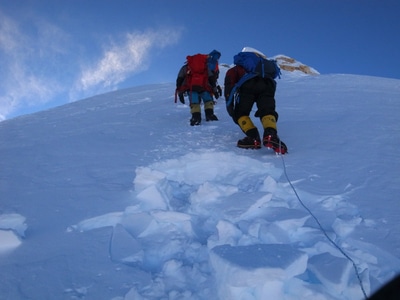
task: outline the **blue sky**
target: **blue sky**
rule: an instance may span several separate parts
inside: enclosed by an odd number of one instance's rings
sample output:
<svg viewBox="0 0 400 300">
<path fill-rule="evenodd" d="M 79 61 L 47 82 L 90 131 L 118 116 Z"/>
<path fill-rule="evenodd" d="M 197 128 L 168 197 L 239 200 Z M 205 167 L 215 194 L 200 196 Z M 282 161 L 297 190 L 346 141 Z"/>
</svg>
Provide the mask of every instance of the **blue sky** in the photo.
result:
<svg viewBox="0 0 400 300">
<path fill-rule="evenodd" d="M 0 0 L 0 120 L 6 119 L 74 101 L 109 91 L 150 83 L 173 82 L 187 54 L 205 53 L 217 48 L 222 54 L 220 62 L 231 63 L 233 56 L 245 46 L 257 48 L 270 56 L 285 54 L 313 67 L 322 74 L 341 73 L 367 75 L 400 79 L 397 56 L 400 51 L 398 35 L 400 2 L 396 0 L 373 1 L 369 0 L 330 0 L 234 1 L 148 0 L 144 1 L 106 0 Z"/>
</svg>

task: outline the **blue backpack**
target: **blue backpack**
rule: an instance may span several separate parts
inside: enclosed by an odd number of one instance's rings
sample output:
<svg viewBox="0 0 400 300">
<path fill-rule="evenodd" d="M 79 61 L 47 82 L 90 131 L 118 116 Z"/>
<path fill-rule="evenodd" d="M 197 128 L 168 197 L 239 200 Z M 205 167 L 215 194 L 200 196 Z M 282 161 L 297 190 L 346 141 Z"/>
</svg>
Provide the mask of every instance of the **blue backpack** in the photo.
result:
<svg viewBox="0 0 400 300">
<path fill-rule="evenodd" d="M 251 78 L 258 76 L 265 78 L 269 78 L 274 79 L 280 75 L 280 70 L 275 61 L 273 60 L 269 60 L 265 58 L 261 55 L 257 53 L 253 52 L 241 52 L 234 56 L 234 64 L 241 66 L 244 68 Z"/>
<path fill-rule="evenodd" d="M 208 69 L 212 72 L 219 72 L 218 61 L 221 55 L 220 51 L 214 50 L 210 52 L 208 56 Z"/>
<path fill-rule="evenodd" d="M 232 103 L 234 95 L 239 87 L 245 82 L 255 77 L 269 78 L 273 80 L 281 75 L 280 69 L 277 64 L 275 60 L 269 60 L 257 53 L 253 52 L 241 52 L 234 56 L 234 64 L 243 67 L 247 73 L 236 83 L 231 92 L 228 100 L 226 104 L 228 106 Z"/>
</svg>

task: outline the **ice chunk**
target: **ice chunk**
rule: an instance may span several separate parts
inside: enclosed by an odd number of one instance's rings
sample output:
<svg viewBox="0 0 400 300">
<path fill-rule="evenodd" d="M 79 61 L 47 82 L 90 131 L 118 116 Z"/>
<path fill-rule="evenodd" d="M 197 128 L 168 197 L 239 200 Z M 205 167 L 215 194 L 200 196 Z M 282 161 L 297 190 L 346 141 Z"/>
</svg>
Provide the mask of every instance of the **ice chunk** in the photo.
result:
<svg viewBox="0 0 400 300">
<path fill-rule="evenodd" d="M 345 219 L 341 218 L 336 218 L 332 225 L 332 227 L 337 234 L 341 237 L 346 237 L 353 232 L 356 227 L 361 224 L 363 218 L 357 217 L 353 218 L 349 218 Z"/>
<path fill-rule="evenodd" d="M 218 222 L 216 226 L 217 230 L 217 235 L 211 236 L 208 240 L 208 248 L 213 248 L 217 245 L 224 245 L 228 244 L 233 246 L 237 245 L 237 241 L 241 238 L 243 234 L 241 230 L 235 225 L 227 221 L 222 220 Z"/>
<path fill-rule="evenodd" d="M 166 210 L 168 207 L 168 199 L 167 199 L 163 196 L 155 185 L 153 185 L 146 188 L 140 192 L 137 196 L 138 200 L 140 200 L 142 209 L 145 210 L 159 209 Z"/>
<path fill-rule="evenodd" d="M 361 290 L 355 277 L 356 276 L 351 261 L 343 257 L 336 257 L 329 253 L 325 253 L 317 255 L 310 258 L 308 269 L 315 274 L 316 278 L 327 288 L 329 293 L 333 295 L 343 295 L 343 299 L 356 299 L 355 296 L 360 299 L 362 298 Z"/>
<path fill-rule="evenodd" d="M 9 230 L 0 230 L 0 254 L 10 251 L 17 247 L 21 244 L 21 242 L 19 238 L 13 231 Z"/>
<path fill-rule="evenodd" d="M 118 224 L 114 228 L 111 243 L 111 254 L 112 260 L 117 261 L 132 263 L 141 262 L 143 259 L 143 254 L 144 256 L 143 250 L 140 245 L 124 228 L 124 227 Z"/>
<path fill-rule="evenodd" d="M 284 294 L 283 287 L 285 281 L 305 272 L 307 265 L 308 256 L 303 252 L 288 245 L 280 244 L 257 244 L 259 245 L 239 246 L 234 247 L 229 245 L 216 246 L 210 253 L 210 259 L 212 266 L 216 272 L 216 278 L 219 289 L 218 293 L 226 299 L 233 299 L 238 295 L 242 294 L 263 295 L 263 291 L 268 290 L 270 294 L 279 298 L 270 297 L 273 299 L 278 299 Z"/>
<path fill-rule="evenodd" d="M 12 230 L 21 237 L 24 237 L 27 226 L 25 223 L 25 217 L 19 214 L 13 213 L 11 214 L 6 214 L 0 215 L 0 229 L 10 229 Z"/>
<path fill-rule="evenodd" d="M 137 236 L 141 234 L 150 224 L 152 222 L 153 218 L 149 213 L 145 212 L 133 213 L 125 212 L 125 213 L 121 221 L 121 225 L 133 236 Z"/>
<path fill-rule="evenodd" d="M 158 182 L 165 178 L 167 176 L 164 173 L 156 170 L 153 170 L 147 167 L 140 167 L 136 169 L 136 176 L 133 183 L 136 191 L 139 192 L 150 186 L 154 185 Z"/>
<path fill-rule="evenodd" d="M 107 227 L 111 226 L 112 227 L 121 222 L 121 217 L 122 219 L 123 213 L 121 212 L 111 212 L 113 213 L 108 213 L 103 215 L 88 219 L 84 220 L 80 222 L 76 225 L 71 226 L 72 228 L 83 232 L 99 228 Z"/>
</svg>

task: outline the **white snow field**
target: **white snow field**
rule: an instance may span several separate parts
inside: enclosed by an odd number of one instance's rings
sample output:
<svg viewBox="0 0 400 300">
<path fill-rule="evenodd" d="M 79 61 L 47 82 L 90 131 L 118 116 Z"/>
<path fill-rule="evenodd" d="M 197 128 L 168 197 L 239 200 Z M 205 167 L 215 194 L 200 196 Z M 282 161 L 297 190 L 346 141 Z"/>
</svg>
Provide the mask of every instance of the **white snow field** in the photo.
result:
<svg viewBox="0 0 400 300">
<path fill-rule="evenodd" d="M 341 74 L 309 76 L 283 72 L 282 79 L 278 80 L 277 101 L 279 135 L 289 148 L 288 155 L 278 156 L 267 149 L 245 150 L 236 147 L 236 141 L 244 136 L 225 111 L 224 99 L 219 99 L 214 110 L 220 121 L 189 127 L 189 105 L 174 102 L 174 83 L 135 87 L 97 96 L 45 111 L 0 122 L 0 299 L 257 299 L 295 300 L 300 299 L 364 299 L 400 272 L 400 121 L 400 80 Z M 261 129 L 260 121 L 253 117 L 254 123 Z"/>
</svg>

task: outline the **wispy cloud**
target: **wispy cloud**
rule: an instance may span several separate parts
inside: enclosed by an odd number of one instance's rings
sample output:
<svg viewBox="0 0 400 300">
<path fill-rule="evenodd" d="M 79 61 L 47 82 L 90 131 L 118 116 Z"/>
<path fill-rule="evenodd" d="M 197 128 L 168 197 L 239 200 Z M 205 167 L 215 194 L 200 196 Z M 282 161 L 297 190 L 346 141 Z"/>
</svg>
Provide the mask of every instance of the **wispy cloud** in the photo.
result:
<svg viewBox="0 0 400 300">
<path fill-rule="evenodd" d="M 27 32 L 21 29 L 20 25 L 11 18 L 0 12 L 0 59 L 1 63 L 0 76 L 2 79 L 0 82 L 0 120 L 5 119 L 8 115 L 21 108 L 45 103 L 51 100 L 60 90 L 61 85 L 57 80 L 55 74 L 50 69 L 52 59 L 57 50 L 52 46 L 58 41 L 67 35 L 59 29 L 51 24 L 39 23 L 35 23 L 35 30 L 33 35 L 28 34 Z"/>
<path fill-rule="evenodd" d="M 46 103 L 48 101 L 55 95 L 57 89 L 59 89 L 59 84 L 55 81 L 49 78 L 44 78 L 30 74 L 20 64 L 13 62 L 9 67 L 8 79 L 5 76 L 5 83 L 0 85 L 5 88 L 1 90 L 5 93 L 0 96 L 0 120 L 5 119 L 7 115 L 12 113 L 16 110 L 24 107 L 25 106 L 32 106 Z"/>
<path fill-rule="evenodd" d="M 119 39 L 109 39 L 109 33 L 105 33 L 101 43 L 95 43 L 91 40 L 87 42 L 77 41 L 75 36 L 62 28 L 45 20 L 35 17 L 18 22 L 0 11 L 0 121 L 22 109 L 29 107 L 49 106 L 55 102 L 59 104 L 104 92 L 116 89 L 118 85 L 129 77 L 147 69 L 151 62 L 151 50 L 160 49 L 177 43 L 182 32 L 175 28 L 126 33 Z M 97 39 L 102 33 L 95 32 Z"/>
<path fill-rule="evenodd" d="M 15 22 L 0 12 L 0 50 L 8 53 L 13 51 L 17 46 L 18 44 L 16 40 L 17 39 L 19 35 L 17 34 L 19 33 Z"/>
<path fill-rule="evenodd" d="M 154 30 L 149 30 L 145 32 L 141 32 L 127 33 L 122 42 L 119 44 L 114 43 L 106 46 L 101 58 L 91 66 L 85 66 L 82 71 L 81 76 L 78 80 L 76 86 L 77 91 L 85 92 L 94 89 L 104 90 L 105 89 L 112 89 L 116 88 L 118 84 L 122 82 L 128 77 L 134 74 L 147 69 L 149 65 L 151 49 L 156 48 L 163 48 L 176 43 L 180 37 L 180 31 L 175 29 L 162 29 L 158 31 Z"/>
</svg>

